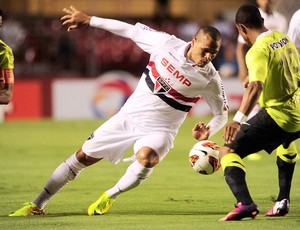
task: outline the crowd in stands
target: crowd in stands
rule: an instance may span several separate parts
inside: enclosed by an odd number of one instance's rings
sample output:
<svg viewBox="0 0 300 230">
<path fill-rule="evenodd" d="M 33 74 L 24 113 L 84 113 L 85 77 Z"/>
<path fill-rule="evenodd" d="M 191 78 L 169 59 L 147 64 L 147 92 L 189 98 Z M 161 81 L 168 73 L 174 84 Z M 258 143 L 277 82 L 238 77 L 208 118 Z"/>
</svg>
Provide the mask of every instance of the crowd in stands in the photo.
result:
<svg viewBox="0 0 300 230">
<path fill-rule="evenodd" d="M 139 77 L 142 71 L 147 62 L 149 55 L 143 51 L 130 40 L 121 38 L 102 30 L 86 27 L 78 31 L 66 32 L 66 28 L 61 27 L 61 22 L 59 18 L 47 18 L 41 17 L 21 18 L 16 17 L 12 18 L 8 18 L 2 29 L 2 37 L 13 49 L 15 56 L 15 71 L 16 79 L 30 77 L 94 77 L 110 70 L 125 70 Z M 216 17 L 216 21 L 209 24 L 218 28 L 222 34 L 223 40 L 222 48 L 219 55 L 214 61 L 215 66 L 219 70 L 222 77 L 235 77 L 237 73 L 237 67 L 235 55 L 235 46 L 237 38 L 237 32 L 233 23 L 227 18 L 220 14 Z M 177 36 L 188 42 L 200 27 L 206 24 L 200 21 L 196 22 L 183 19 L 170 18 L 162 20 L 148 19 L 121 19 L 133 24 L 138 21 L 158 30 L 164 31 Z"/>
</svg>

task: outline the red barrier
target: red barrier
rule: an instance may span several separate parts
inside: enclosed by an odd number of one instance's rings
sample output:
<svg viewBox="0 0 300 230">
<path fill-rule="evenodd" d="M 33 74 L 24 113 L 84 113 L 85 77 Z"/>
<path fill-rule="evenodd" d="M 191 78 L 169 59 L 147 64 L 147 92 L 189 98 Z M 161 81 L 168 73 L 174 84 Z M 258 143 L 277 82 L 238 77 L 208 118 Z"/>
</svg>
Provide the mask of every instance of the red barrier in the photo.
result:
<svg viewBox="0 0 300 230">
<path fill-rule="evenodd" d="M 38 119 L 44 117 L 51 117 L 51 90 L 50 92 L 51 85 L 51 81 L 47 80 L 16 80 L 15 82 L 13 98 L 10 106 L 11 110 L 7 112 L 6 116 L 6 120 L 27 119 Z"/>
</svg>

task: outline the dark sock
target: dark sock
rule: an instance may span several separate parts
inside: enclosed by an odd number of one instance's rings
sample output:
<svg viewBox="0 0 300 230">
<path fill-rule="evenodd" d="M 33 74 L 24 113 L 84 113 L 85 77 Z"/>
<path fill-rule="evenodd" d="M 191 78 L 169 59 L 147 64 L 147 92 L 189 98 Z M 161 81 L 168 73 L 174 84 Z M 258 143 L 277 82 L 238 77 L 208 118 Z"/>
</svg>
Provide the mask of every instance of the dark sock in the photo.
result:
<svg viewBox="0 0 300 230">
<path fill-rule="evenodd" d="M 279 201 L 286 198 L 286 199 L 290 200 L 290 196 L 291 184 L 295 166 L 295 163 L 288 163 L 284 161 L 279 157 L 277 157 L 278 174 L 279 186 L 279 194 L 277 198 L 277 201 Z"/>
<path fill-rule="evenodd" d="M 237 200 L 237 202 L 241 202 L 246 205 L 253 203 L 253 201 L 248 190 L 245 178 L 245 172 L 241 169 L 237 167 L 231 166 L 227 167 L 226 166 L 224 173 L 225 179 L 233 194 Z"/>
</svg>

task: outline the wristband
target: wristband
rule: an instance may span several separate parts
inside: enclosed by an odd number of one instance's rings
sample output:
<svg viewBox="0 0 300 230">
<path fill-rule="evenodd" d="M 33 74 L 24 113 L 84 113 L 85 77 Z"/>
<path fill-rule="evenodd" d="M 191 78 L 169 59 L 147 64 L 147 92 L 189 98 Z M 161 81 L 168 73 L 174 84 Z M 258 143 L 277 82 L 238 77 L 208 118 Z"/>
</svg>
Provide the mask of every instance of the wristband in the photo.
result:
<svg viewBox="0 0 300 230">
<path fill-rule="evenodd" d="M 235 121 L 241 124 L 247 120 L 247 116 L 241 112 L 239 111 L 237 111 L 233 119 Z"/>
<path fill-rule="evenodd" d="M 14 82 L 14 76 L 13 69 L 2 69 L 0 75 L 1 73 L 0 79 L 4 80 L 4 83 L 9 84 L 13 84 Z"/>
</svg>

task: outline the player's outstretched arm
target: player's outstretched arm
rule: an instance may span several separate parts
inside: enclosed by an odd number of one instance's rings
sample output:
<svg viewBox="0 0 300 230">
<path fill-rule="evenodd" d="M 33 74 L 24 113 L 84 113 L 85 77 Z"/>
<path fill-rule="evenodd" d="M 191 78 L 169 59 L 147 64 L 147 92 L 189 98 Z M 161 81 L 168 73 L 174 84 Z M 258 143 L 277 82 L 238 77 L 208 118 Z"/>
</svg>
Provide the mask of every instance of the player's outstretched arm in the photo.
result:
<svg viewBox="0 0 300 230">
<path fill-rule="evenodd" d="M 73 6 L 70 6 L 70 8 L 64 8 L 63 10 L 66 14 L 60 19 L 63 21 L 62 25 L 65 25 L 70 24 L 70 25 L 67 30 L 68 31 L 85 26 L 87 26 L 90 24 L 91 16 L 88 15 L 78 10 Z"/>
<path fill-rule="evenodd" d="M 131 38 L 134 27 L 134 26 L 128 23 L 113 19 L 102 18 L 94 16 L 90 16 L 78 10 L 73 6 L 70 6 L 70 8 L 64 8 L 63 10 L 66 14 L 60 19 L 63 21 L 62 25 L 65 25 L 70 24 L 67 30 L 68 31 L 85 26 L 89 26 L 97 28 L 106 30 L 119 36 L 121 36 L 127 38 Z"/>
</svg>

